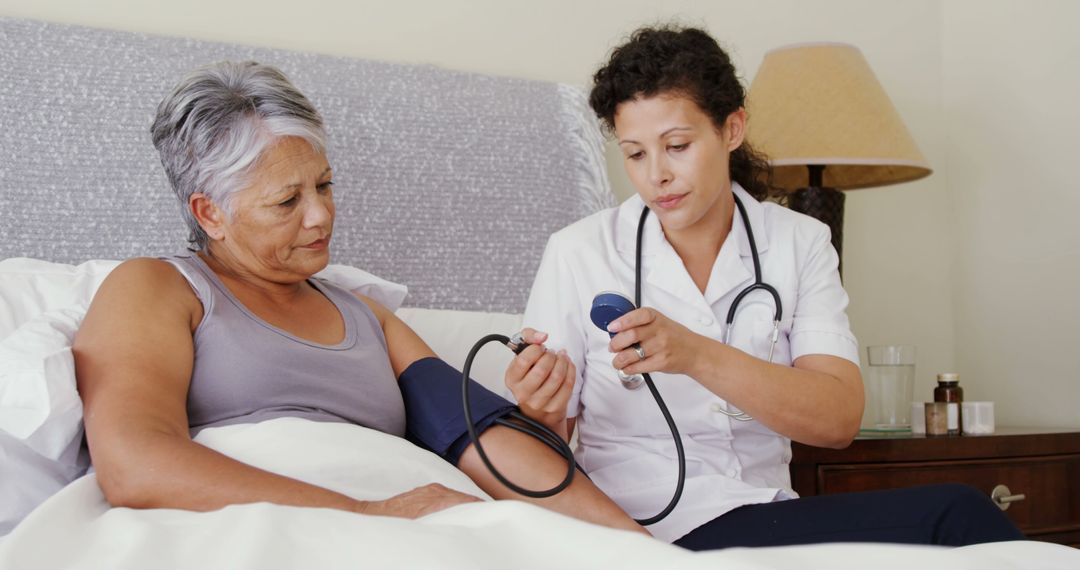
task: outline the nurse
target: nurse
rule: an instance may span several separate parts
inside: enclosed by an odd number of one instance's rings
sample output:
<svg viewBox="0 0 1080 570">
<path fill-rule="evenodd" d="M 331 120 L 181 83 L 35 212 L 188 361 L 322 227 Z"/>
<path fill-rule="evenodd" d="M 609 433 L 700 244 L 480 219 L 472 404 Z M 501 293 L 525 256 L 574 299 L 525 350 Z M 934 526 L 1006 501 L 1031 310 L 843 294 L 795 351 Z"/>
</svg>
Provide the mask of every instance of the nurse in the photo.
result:
<svg viewBox="0 0 1080 570">
<path fill-rule="evenodd" d="M 687 460 L 685 490 L 673 513 L 648 528 L 657 538 L 696 550 L 743 546 L 853 541 L 959 544 L 1024 538 L 986 496 L 966 486 L 946 485 L 798 499 L 789 482 L 790 440 L 823 447 L 845 448 L 858 432 L 864 401 L 856 341 L 845 313 L 848 301 L 837 270 L 838 259 L 825 224 L 768 201 L 767 162 L 747 145 L 744 91 L 728 55 L 702 30 L 690 28 L 644 28 L 635 32 L 596 73 L 589 103 L 617 142 L 636 195 L 615 208 L 594 214 L 554 234 L 548 243 L 524 316 L 525 325 L 547 333 L 546 346 L 566 352 L 577 371 L 573 385 L 520 381 L 510 372 L 506 383 L 525 412 L 566 434 L 578 433 L 577 460 L 596 485 L 634 518 L 652 517 L 669 502 L 677 481 L 676 449 L 668 427 L 648 390 L 626 390 L 616 373 L 651 373 L 680 430 Z M 612 338 L 589 321 L 591 301 L 599 291 L 619 291 L 633 299 L 637 229 L 644 207 L 652 210 L 644 222 L 641 258 L 642 307 L 611 323 Z M 731 331 L 723 323 L 735 296 L 754 281 L 754 241 L 764 281 L 777 289 L 783 308 L 776 345 L 772 346 L 775 299 L 759 289 L 742 299 Z M 748 226 L 735 203 L 745 206 Z"/>
</svg>

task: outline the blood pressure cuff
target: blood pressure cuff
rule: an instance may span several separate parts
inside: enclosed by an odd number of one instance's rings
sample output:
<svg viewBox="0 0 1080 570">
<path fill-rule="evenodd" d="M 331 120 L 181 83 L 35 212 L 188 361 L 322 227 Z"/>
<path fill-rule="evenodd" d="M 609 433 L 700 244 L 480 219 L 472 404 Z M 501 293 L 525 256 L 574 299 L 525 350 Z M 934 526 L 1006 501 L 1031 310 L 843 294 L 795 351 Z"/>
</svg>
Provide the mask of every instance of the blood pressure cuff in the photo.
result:
<svg viewBox="0 0 1080 570">
<path fill-rule="evenodd" d="M 413 443 L 435 453 L 452 464 L 456 465 L 462 453 L 472 442 L 468 433 L 462 404 L 461 387 L 462 373 L 438 358 L 430 357 L 413 362 L 398 378 L 404 401 L 406 414 L 406 438 Z M 479 435 L 498 419 L 516 409 L 514 404 L 470 379 L 469 397 L 474 425 Z"/>
</svg>

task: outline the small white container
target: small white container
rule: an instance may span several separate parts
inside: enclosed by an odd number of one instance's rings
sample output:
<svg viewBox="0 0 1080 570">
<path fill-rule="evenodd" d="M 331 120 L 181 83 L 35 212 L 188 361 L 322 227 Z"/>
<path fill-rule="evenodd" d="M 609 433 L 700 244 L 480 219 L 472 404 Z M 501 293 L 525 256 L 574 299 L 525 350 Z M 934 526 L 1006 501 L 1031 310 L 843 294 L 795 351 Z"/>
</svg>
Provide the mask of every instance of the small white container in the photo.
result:
<svg viewBox="0 0 1080 570">
<path fill-rule="evenodd" d="M 963 421 L 962 430 L 964 435 L 984 435 L 993 434 L 995 430 L 994 401 L 966 401 L 961 404 Z"/>
<path fill-rule="evenodd" d="M 924 402 L 912 402 L 911 405 L 910 419 L 911 423 L 911 431 L 913 435 L 925 435 L 926 431 L 925 418 Z"/>
</svg>

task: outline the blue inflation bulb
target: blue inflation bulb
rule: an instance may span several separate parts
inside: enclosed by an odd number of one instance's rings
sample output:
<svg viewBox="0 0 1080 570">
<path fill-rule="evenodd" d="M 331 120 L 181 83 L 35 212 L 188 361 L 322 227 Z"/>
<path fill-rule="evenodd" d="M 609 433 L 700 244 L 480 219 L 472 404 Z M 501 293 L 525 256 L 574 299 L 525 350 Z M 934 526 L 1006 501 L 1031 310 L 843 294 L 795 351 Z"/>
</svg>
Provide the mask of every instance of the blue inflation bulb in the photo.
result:
<svg viewBox="0 0 1080 570">
<path fill-rule="evenodd" d="M 612 338 L 615 334 L 607 331 L 607 327 L 611 322 L 632 311 L 636 308 L 633 302 L 629 298 L 619 293 L 606 291 L 600 293 L 594 297 L 590 314 L 590 318 L 594 324 L 602 330 L 609 333 Z"/>
</svg>

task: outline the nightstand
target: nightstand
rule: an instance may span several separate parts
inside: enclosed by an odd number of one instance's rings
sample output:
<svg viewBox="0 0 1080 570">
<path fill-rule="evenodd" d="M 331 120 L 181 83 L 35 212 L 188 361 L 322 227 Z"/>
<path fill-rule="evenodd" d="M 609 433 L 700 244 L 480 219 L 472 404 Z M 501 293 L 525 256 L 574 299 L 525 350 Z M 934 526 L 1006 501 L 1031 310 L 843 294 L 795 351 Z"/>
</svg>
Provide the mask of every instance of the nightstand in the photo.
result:
<svg viewBox="0 0 1080 570">
<path fill-rule="evenodd" d="M 793 488 L 802 496 L 894 488 L 937 483 L 966 483 L 994 496 L 999 506 L 1007 506 L 1006 513 L 1029 538 L 1080 547 L 1080 430 L 1043 428 L 999 428 L 995 434 L 983 436 L 929 437 L 907 434 L 859 436 L 847 449 L 839 450 L 818 448 L 792 443 L 791 471 Z"/>
</svg>

